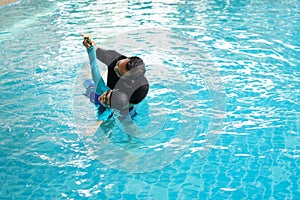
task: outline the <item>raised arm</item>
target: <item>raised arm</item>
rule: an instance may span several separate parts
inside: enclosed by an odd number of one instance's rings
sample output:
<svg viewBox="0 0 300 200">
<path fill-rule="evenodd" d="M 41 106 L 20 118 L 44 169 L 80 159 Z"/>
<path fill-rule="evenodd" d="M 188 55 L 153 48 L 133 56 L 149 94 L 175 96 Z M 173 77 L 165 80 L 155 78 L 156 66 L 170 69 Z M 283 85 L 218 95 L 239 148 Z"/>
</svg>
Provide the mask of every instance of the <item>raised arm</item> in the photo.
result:
<svg viewBox="0 0 300 200">
<path fill-rule="evenodd" d="M 100 61 L 108 66 L 121 56 L 121 54 L 113 50 L 108 50 L 102 49 L 98 47 L 97 46 L 96 53 L 97 59 L 100 60 Z"/>
<path fill-rule="evenodd" d="M 85 39 L 83 43 L 84 46 L 88 49 L 89 49 L 93 46 L 95 47 L 96 51 L 96 55 L 97 59 L 108 66 L 117 59 L 121 56 L 121 54 L 113 50 L 106 50 L 99 47 L 97 45 L 90 34 L 81 34 Z"/>
<path fill-rule="evenodd" d="M 109 90 L 110 90 L 109 87 L 106 86 L 104 81 L 99 71 L 97 63 L 95 51 L 94 46 L 89 47 L 91 48 L 87 48 L 87 50 L 91 67 L 91 72 L 94 83 L 95 81 L 96 87 L 96 92 L 97 94 L 101 94 L 106 91 Z"/>
</svg>

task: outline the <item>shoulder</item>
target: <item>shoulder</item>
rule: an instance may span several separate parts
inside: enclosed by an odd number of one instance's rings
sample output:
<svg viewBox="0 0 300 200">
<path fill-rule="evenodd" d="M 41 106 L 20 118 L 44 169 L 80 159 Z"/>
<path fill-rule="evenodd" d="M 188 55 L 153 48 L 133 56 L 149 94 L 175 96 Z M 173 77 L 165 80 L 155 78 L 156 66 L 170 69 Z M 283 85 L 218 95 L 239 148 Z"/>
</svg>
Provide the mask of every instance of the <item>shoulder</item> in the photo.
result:
<svg viewBox="0 0 300 200">
<path fill-rule="evenodd" d="M 113 62 L 108 65 L 108 69 L 113 70 L 113 69 L 116 65 L 119 60 L 126 59 L 127 57 L 123 55 L 122 55 L 117 58 L 118 59 L 113 60 Z"/>
</svg>

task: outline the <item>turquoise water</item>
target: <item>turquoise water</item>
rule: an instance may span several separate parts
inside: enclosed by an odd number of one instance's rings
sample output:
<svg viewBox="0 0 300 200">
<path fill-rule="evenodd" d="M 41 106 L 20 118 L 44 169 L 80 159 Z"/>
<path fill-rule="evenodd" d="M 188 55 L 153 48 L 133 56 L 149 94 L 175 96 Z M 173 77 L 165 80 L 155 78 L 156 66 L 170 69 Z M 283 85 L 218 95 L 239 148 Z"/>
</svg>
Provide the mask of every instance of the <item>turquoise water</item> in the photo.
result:
<svg viewBox="0 0 300 200">
<path fill-rule="evenodd" d="M 300 0 L 280 1 L 211 1 L 164 1 L 160 0 L 146 1 L 76 1 L 24 0 L 0 9 L 1 76 L 0 81 L 1 128 L 0 143 L 0 199 L 298 199 L 300 195 L 299 169 L 300 141 L 299 135 L 300 125 L 299 107 L 300 89 L 300 41 L 299 37 L 300 23 Z M 147 77 L 151 85 L 148 97 L 138 108 L 138 115 L 133 119 L 137 127 L 136 137 L 128 137 L 123 129 L 116 121 L 112 120 L 91 136 L 85 136 L 88 128 L 96 122 L 96 114 L 93 106 L 83 96 L 84 89 L 82 85 L 87 57 L 79 35 L 83 32 L 89 32 L 102 47 L 116 49 L 126 55 L 138 54 L 145 60 L 147 67 Z"/>
</svg>

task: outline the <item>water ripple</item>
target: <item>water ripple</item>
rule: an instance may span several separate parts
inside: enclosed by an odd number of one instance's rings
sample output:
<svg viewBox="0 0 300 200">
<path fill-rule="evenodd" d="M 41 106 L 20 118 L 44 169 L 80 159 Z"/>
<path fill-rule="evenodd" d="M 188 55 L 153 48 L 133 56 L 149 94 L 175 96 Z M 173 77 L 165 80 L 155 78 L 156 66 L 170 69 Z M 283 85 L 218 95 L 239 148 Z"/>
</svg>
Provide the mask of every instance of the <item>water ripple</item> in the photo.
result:
<svg viewBox="0 0 300 200">
<path fill-rule="evenodd" d="M 5 199 L 16 198 L 78 199 L 87 197 L 99 199 L 168 199 L 189 199 L 193 198 L 224 199 L 266 199 L 271 198 L 292 199 L 297 197 L 299 169 L 299 96 L 300 92 L 299 67 L 299 1 L 200 1 L 165 1 L 159 0 L 143 2 L 137 1 L 60 1 L 28 0 L 14 5 L 1 8 L 0 32 L 1 56 L 0 63 L 1 117 L 0 164 L 1 186 L 0 196 Z M 147 65 L 147 76 L 151 83 L 151 90 L 145 103 L 140 105 L 148 112 L 138 114 L 137 123 L 147 131 L 146 138 L 130 139 L 117 128 L 107 124 L 103 129 L 104 134 L 97 133 L 94 138 L 84 139 L 80 136 L 95 120 L 95 110 L 82 95 L 83 90 L 81 77 L 86 59 L 79 34 L 83 32 L 92 32 L 96 41 L 104 47 L 115 49 L 125 54 L 137 54 L 143 57 Z M 142 171 L 140 163 L 146 163 L 151 172 L 134 174 L 109 168 L 120 165 L 129 171 Z M 163 151 L 165 149 L 173 150 L 159 157 L 136 157 L 131 154 L 149 154 Z M 98 161 L 102 154 L 112 157 L 104 164 Z M 226 117 L 220 108 L 225 105 L 224 97 L 226 97 Z M 127 154 L 114 151 L 116 147 L 123 149 Z M 115 145 L 103 149 L 107 143 Z M 174 155 L 178 155 L 175 160 L 168 160 Z M 216 105 L 212 99 L 217 99 L 220 104 Z M 165 166 L 159 170 L 153 171 L 158 166 Z M 181 154 L 176 154 L 183 149 L 187 149 Z M 194 137 L 189 137 L 196 130 Z M 180 133 L 183 137 L 175 137 Z"/>
</svg>

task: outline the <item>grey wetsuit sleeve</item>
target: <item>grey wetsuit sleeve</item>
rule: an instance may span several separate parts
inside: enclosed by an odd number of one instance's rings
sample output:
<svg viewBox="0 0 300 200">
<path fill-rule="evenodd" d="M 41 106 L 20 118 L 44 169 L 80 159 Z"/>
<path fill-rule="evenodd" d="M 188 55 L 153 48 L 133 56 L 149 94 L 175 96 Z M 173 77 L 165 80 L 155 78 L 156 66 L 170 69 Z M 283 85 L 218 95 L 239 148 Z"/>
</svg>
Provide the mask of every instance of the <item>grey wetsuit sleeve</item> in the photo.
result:
<svg viewBox="0 0 300 200">
<path fill-rule="evenodd" d="M 98 60 L 100 60 L 100 61 L 108 66 L 111 64 L 117 59 L 121 56 L 121 54 L 113 50 L 108 50 L 102 49 L 98 47 L 96 50 L 96 55 Z"/>
</svg>

